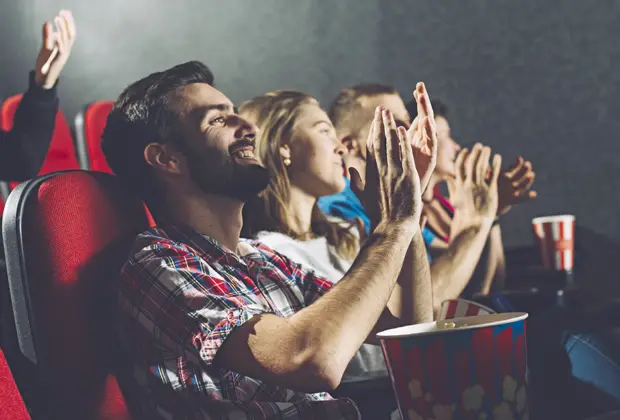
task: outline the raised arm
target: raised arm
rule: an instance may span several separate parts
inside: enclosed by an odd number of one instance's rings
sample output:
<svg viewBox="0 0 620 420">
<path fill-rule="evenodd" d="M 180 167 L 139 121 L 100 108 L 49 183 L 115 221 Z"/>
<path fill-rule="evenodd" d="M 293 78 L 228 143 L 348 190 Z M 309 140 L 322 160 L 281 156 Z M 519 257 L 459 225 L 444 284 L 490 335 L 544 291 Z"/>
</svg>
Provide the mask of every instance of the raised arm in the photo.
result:
<svg viewBox="0 0 620 420">
<path fill-rule="evenodd" d="M 375 331 L 380 317 L 388 326 L 390 316 L 385 309 L 401 269 L 405 256 L 413 237 L 419 234 L 419 223 L 421 208 L 420 182 L 415 166 L 412 150 L 403 137 L 391 128 L 390 112 L 377 109 L 371 130 L 375 136 L 371 146 L 379 176 L 367 182 L 363 192 L 374 195 L 380 206 L 381 221 L 365 243 L 349 271 L 338 284 L 313 303 L 289 318 L 281 318 L 270 315 L 257 316 L 232 332 L 224 343 L 215 360 L 217 366 L 294 389 L 309 392 L 333 389 L 337 387 L 348 364 L 363 343 Z"/>
<path fill-rule="evenodd" d="M 435 313 L 443 300 L 457 298 L 463 291 L 471 279 L 485 246 L 496 215 L 498 203 L 497 188 L 497 181 L 501 165 L 501 156 L 494 155 L 491 178 L 487 181 L 486 177 L 491 152 L 490 148 L 476 144 L 470 153 L 465 149 L 460 152 L 456 161 L 456 178 L 448 182 L 450 197 L 455 208 L 455 214 L 451 227 L 451 238 L 449 247 L 433 260 L 431 267 Z"/>
<path fill-rule="evenodd" d="M 30 178 L 36 175 L 44 162 L 54 130 L 56 114 L 58 109 L 58 100 L 56 90 L 56 82 L 70 54 L 76 34 L 73 18 L 70 11 L 62 11 L 55 19 L 56 31 L 54 31 L 51 23 L 47 22 L 43 25 L 42 46 L 36 61 L 35 70 L 30 74 L 29 87 L 17 109 L 12 130 L 8 132 L 0 132 L 0 179 L 18 181 Z"/>
</svg>

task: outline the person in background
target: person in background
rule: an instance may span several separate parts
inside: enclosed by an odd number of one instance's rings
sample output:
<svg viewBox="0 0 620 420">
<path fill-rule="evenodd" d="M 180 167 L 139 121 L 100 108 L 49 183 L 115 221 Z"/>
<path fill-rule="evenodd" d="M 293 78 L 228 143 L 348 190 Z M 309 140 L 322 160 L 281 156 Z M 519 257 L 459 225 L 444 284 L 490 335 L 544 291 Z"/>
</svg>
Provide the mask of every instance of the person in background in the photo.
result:
<svg viewBox="0 0 620 420">
<path fill-rule="evenodd" d="M 427 227 L 435 237 L 429 243 L 432 255 L 439 255 L 449 249 L 455 214 L 454 200 L 458 198 L 459 189 L 454 184 L 458 162 L 457 157 L 462 148 L 454 139 L 447 118 L 448 109 L 441 101 L 433 100 L 438 134 L 438 157 L 436 169 L 432 176 L 430 188 L 424 193 L 423 200 L 425 204 L 424 213 L 427 218 Z M 499 218 L 509 212 L 513 206 L 534 199 L 537 193 L 531 189 L 535 179 L 535 175 L 530 162 L 519 156 L 511 167 L 501 172 L 498 182 L 498 207 L 495 220 L 490 231 L 474 277 L 481 283 L 472 288 L 485 294 L 489 293 L 492 285 L 498 289 L 502 289 L 505 279 L 505 258 Z M 417 105 L 411 101 L 405 104 L 412 121 L 417 115 Z M 437 187 L 442 182 L 448 183 L 450 200 L 443 196 Z"/>
<path fill-rule="evenodd" d="M 528 356 L 536 406 L 539 410 L 536 415 L 542 418 L 582 419 L 603 412 L 620 409 L 620 366 L 618 354 L 620 329 L 607 327 L 605 322 L 596 321 L 589 313 L 578 315 L 556 308 L 540 314 L 533 314 L 528 322 Z M 435 186 L 442 182 L 450 182 L 456 175 L 455 158 L 462 148 L 453 138 L 447 117 L 448 109 L 441 101 L 433 100 L 438 139 L 437 164 L 428 189 L 423 195 L 424 211 L 428 221 L 426 226 L 436 237 L 431 244 L 431 248 L 440 253 L 448 246 L 452 220 L 454 216 L 453 195 L 449 200 L 441 195 Z M 501 173 L 498 182 L 499 206 L 497 212 L 498 218 L 508 213 L 513 206 L 534 199 L 537 194 L 531 190 L 535 177 L 531 163 L 519 156 L 512 166 Z M 497 222 L 491 230 L 481 261 L 486 275 L 485 284 L 500 282 L 504 277 L 504 253 L 500 227 Z M 417 104 L 412 101 L 406 105 L 412 119 L 417 115 Z M 574 318 L 581 319 L 576 323 L 566 322 Z"/>
<path fill-rule="evenodd" d="M 54 19 L 53 23 L 47 22 L 43 24 L 41 48 L 35 62 L 35 70 L 30 72 L 29 87 L 18 106 L 14 119 L 14 125 L 10 131 L 0 131 L 0 180 L 13 181 L 22 181 L 36 176 L 44 162 L 53 134 L 58 106 L 56 87 L 58 79 L 70 55 L 76 36 L 75 22 L 70 11 L 62 10 Z M 0 325 L 0 344 L 16 377 L 27 377 L 29 367 L 18 355 L 22 353 L 16 347 L 16 334 L 15 325 L 10 316 L 3 316 Z M 8 290 L 8 283 L 3 242 L 0 238 L 0 289 Z M 19 384 L 21 393 L 27 402 L 30 398 L 30 393 L 36 392 L 31 383 L 26 380 Z M 11 310 L 11 301 L 8 293 L 0 293 L 0 308 Z"/>
<path fill-rule="evenodd" d="M 477 176 L 469 179 L 461 177 L 455 179 L 453 191 L 460 209 L 456 211 L 450 233 L 450 243 L 441 255 L 433 255 L 431 266 L 431 276 L 433 285 L 434 307 L 436 314 L 443 300 L 456 298 L 462 295 L 472 278 L 481 258 L 491 230 L 494 225 L 498 207 L 505 205 L 499 202 L 498 189 L 496 185 L 489 183 L 489 179 Z M 393 87 L 377 84 L 365 84 L 342 90 L 330 105 L 328 113 L 335 126 L 338 137 L 348 151 L 348 163 L 361 172 L 366 164 L 365 140 L 369 127 L 366 121 L 373 108 L 380 105 L 391 110 L 398 126 L 410 127 L 410 115 L 401 97 Z M 346 190 L 342 193 L 319 199 L 319 206 L 328 214 L 339 215 L 356 214 L 364 209 L 349 199 L 350 194 Z M 478 144 L 471 151 L 463 150 L 459 160 L 451 165 L 459 165 L 462 174 L 469 169 L 481 154 L 490 156 L 491 150 Z M 436 238 L 431 229 L 425 226 L 424 237 L 429 250 Z M 475 281 L 476 286 L 472 292 L 488 292 L 490 286 L 489 282 Z M 425 194 L 432 194 L 432 190 L 428 190 Z"/>
<path fill-rule="evenodd" d="M 35 61 L 35 70 L 30 72 L 29 87 L 18 107 L 15 115 L 13 128 L 9 131 L 0 131 L 0 179 L 4 180 L 21 181 L 36 176 L 44 162 L 55 127 L 55 120 L 58 108 L 57 81 L 69 57 L 76 38 L 76 25 L 71 12 L 67 10 L 61 10 L 54 20 L 43 24 L 41 49 Z"/>
<path fill-rule="evenodd" d="M 435 160 L 434 147 L 412 147 L 387 110 L 378 109 L 374 115 L 366 182 L 361 193 L 363 203 L 377 202 L 376 225 L 347 272 L 337 285 L 258 242 L 240 240 L 243 205 L 269 185 L 269 171 L 255 159 L 256 127 L 235 113 L 231 100 L 211 86 L 213 75 L 203 63 L 189 62 L 151 75 L 130 85 L 120 96 L 109 115 L 101 146 L 113 172 L 145 200 L 159 225 L 138 235 L 133 250 L 122 270 L 118 295 L 118 336 L 130 362 L 137 407 L 143 409 L 136 418 L 251 419 L 359 419 L 361 414 L 349 399 L 334 399 L 326 392 L 337 387 L 348 364 L 364 342 L 376 343 L 375 332 L 401 325 L 431 321 L 430 280 L 425 245 L 420 235 L 421 193 L 430 180 Z M 388 303 L 401 273 L 415 270 L 416 302 L 388 308 Z M 427 131 L 432 122 L 425 117 Z"/>
<path fill-rule="evenodd" d="M 270 183 L 257 199 L 248 203 L 244 209 L 244 224 L 243 235 L 255 238 L 291 259 L 312 268 L 320 275 L 336 284 L 348 271 L 360 248 L 361 231 L 363 224 L 360 219 L 347 220 L 334 216 L 327 216 L 315 205 L 319 197 L 332 195 L 344 189 L 346 168 L 343 160 L 346 150 L 336 136 L 335 130 L 329 118 L 316 99 L 303 93 L 294 91 L 275 91 L 255 98 L 242 104 L 239 109 L 241 116 L 256 124 L 259 129 L 256 145 L 258 158 L 269 171 Z M 348 366 L 345 377 L 351 379 L 362 377 L 370 371 L 388 376 L 380 346 L 368 344 L 363 346 Z M 420 84 L 421 95 L 427 98 L 424 110 L 425 115 L 433 115 L 425 88 Z"/>
</svg>

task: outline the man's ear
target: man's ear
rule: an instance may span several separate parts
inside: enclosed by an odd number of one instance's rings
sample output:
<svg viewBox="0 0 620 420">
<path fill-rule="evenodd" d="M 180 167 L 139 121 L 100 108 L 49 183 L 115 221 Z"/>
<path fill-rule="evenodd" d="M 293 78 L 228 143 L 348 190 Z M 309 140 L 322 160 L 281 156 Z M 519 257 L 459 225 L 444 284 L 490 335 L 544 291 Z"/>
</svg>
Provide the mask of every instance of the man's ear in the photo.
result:
<svg viewBox="0 0 620 420">
<path fill-rule="evenodd" d="M 156 169 L 173 174 L 181 174 L 183 165 L 185 164 L 185 159 L 183 155 L 172 146 L 168 144 L 156 143 L 149 143 L 144 150 L 144 158 L 147 164 Z"/>
</svg>

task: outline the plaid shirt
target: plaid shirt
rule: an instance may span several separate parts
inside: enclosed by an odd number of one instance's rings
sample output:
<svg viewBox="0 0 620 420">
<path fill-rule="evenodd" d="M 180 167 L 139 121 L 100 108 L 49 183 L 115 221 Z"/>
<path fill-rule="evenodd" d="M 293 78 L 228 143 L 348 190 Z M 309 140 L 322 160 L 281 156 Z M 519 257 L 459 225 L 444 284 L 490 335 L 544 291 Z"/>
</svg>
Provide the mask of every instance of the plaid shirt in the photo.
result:
<svg viewBox="0 0 620 420">
<path fill-rule="evenodd" d="M 240 256 L 223 248 L 213 240 L 186 226 L 161 225 L 137 236 L 130 260 L 123 266 L 119 295 L 119 335 L 133 367 L 132 381 L 143 412 L 148 418 L 183 419 L 359 419 L 359 413 L 353 402 L 346 399 L 333 399 L 328 393 L 306 394 L 264 383 L 258 380 L 216 367 L 212 363 L 219 348 L 233 329 L 258 314 L 269 313 L 284 317 L 291 316 L 323 295 L 332 285 L 260 243 L 242 240 L 238 246 Z"/>
</svg>

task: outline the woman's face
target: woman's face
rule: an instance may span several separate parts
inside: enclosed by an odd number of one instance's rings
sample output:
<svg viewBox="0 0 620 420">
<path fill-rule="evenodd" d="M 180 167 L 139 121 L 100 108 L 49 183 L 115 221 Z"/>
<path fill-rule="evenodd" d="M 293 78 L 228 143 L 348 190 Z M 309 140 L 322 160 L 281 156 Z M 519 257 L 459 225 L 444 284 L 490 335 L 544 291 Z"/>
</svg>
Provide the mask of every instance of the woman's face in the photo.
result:
<svg viewBox="0 0 620 420">
<path fill-rule="evenodd" d="M 460 145 L 451 137 L 451 131 L 447 119 L 441 116 L 437 116 L 435 119 L 437 130 L 438 141 L 437 160 L 435 171 L 440 177 L 452 177 L 456 175 L 454 162 L 458 153 L 461 149 Z"/>
<path fill-rule="evenodd" d="M 294 126 L 292 136 L 289 143 L 291 163 L 288 167 L 288 173 L 291 184 L 299 188 L 306 193 L 315 197 L 328 196 L 342 191 L 345 187 L 343 157 L 347 151 L 337 137 L 335 130 L 328 116 L 317 104 L 306 104 L 302 106 L 300 115 Z"/>
</svg>

